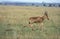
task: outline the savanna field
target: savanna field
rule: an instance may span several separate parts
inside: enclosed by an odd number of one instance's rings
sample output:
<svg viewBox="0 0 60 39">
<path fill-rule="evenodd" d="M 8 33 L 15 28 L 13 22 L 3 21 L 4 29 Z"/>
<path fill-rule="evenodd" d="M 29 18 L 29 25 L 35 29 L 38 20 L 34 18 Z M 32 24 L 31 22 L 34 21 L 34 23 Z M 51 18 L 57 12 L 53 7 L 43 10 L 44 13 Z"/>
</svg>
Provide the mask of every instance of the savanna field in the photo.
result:
<svg viewBox="0 0 60 39">
<path fill-rule="evenodd" d="M 8 6 L 0 5 L 0 39 L 60 39 L 60 7 L 42 7 L 28 6 Z M 35 16 L 33 17 L 38 16 L 43 16 L 45 11 L 49 12 L 48 13 L 49 20 L 46 19 L 43 21 L 44 25 L 43 23 L 44 31 L 41 31 L 39 28 L 39 24 L 35 23 L 33 25 L 34 31 L 32 31 L 32 30 L 29 26 L 29 17 Z M 27 27 L 24 27 L 25 26 Z"/>
</svg>

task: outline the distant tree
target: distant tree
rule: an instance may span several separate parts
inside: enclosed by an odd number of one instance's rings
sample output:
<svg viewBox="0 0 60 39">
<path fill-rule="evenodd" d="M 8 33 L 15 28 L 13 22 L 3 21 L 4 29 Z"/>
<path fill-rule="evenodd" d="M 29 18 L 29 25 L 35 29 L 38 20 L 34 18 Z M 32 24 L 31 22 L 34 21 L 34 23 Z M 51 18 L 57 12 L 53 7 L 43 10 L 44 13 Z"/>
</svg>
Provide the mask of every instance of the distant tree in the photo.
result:
<svg viewBox="0 0 60 39">
<path fill-rule="evenodd" d="M 32 3 L 32 7 L 33 6 L 36 4 Z"/>
<path fill-rule="evenodd" d="M 2 4 L 1 2 L 0 5 Z"/>
<path fill-rule="evenodd" d="M 59 6 L 60 8 L 60 3 Z"/>
<path fill-rule="evenodd" d="M 51 5 L 53 4 L 49 4 L 49 7 L 53 6 Z"/>
<path fill-rule="evenodd" d="M 52 5 L 55 6 L 55 4 Z"/>
<path fill-rule="evenodd" d="M 39 7 L 39 5 L 36 5 L 36 7 Z"/>
<path fill-rule="evenodd" d="M 46 6 L 44 3 L 43 6 Z"/>
</svg>

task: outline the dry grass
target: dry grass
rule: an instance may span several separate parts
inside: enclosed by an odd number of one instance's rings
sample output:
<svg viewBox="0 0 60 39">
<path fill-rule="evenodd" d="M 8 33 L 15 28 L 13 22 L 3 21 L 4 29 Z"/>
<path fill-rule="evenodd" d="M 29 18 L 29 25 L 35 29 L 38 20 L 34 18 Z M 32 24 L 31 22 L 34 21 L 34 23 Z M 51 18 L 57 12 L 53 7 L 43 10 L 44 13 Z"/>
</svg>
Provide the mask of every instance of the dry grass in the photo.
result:
<svg viewBox="0 0 60 39">
<path fill-rule="evenodd" d="M 60 17 L 59 19 L 60 15 L 60 8 L 58 7 L 42 7 L 28 6 L 8 6 L 0 5 L 0 39 L 17 39 L 17 35 L 19 38 L 20 39 L 60 39 Z M 34 16 L 42 16 L 46 10 L 47 12 L 48 10 L 48 14 L 50 19 L 49 21 L 47 20 L 44 21 L 44 26 L 45 28 L 43 32 L 40 30 L 39 31 L 38 27 L 40 25 L 34 24 L 33 28 L 34 26 L 35 31 L 32 31 L 30 27 L 25 27 L 24 29 L 24 26 L 28 26 L 29 19 L 28 21 L 29 17 Z M 7 29 L 11 29 L 14 31 L 4 31 Z M 37 28 L 38 30 L 36 30 Z M 7 33 L 7 34 L 6 35 L 6 33 Z"/>
</svg>

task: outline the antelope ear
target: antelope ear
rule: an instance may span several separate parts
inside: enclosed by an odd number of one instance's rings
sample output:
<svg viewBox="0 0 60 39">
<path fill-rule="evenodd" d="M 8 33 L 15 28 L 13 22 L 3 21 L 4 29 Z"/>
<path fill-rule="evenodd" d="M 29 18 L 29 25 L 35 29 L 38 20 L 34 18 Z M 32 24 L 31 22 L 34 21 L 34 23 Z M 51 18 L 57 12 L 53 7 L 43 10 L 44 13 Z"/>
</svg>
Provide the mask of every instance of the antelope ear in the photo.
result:
<svg viewBox="0 0 60 39">
<path fill-rule="evenodd" d="M 45 15 L 48 15 L 47 12 L 48 11 L 45 11 Z"/>
<path fill-rule="evenodd" d="M 47 14 L 47 11 L 45 11 L 45 14 Z"/>
</svg>

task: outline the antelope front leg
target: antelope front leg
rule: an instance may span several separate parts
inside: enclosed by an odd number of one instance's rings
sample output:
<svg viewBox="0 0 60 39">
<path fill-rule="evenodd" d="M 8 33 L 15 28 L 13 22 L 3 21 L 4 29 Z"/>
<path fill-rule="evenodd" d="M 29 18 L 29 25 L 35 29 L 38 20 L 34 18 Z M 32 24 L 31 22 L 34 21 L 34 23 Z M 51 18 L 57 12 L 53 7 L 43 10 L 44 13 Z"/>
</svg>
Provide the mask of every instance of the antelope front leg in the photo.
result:
<svg viewBox="0 0 60 39">
<path fill-rule="evenodd" d="M 31 30 L 35 30 L 33 28 L 33 24 L 34 22 L 33 21 L 29 21 L 29 26 L 33 29 Z"/>
<path fill-rule="evenodd" d="M 44 30 L 43 23 L 40 23 L 40 27 L 39 25 L 40 30 L 44 31 L 42 30 Z"/>
<path fill-rule="evenodd" d="M 33 29 L 31 30 L 35 30 L 33 28 L 33 24 L 29 24 L 29 26 Z"/>
</svg>

